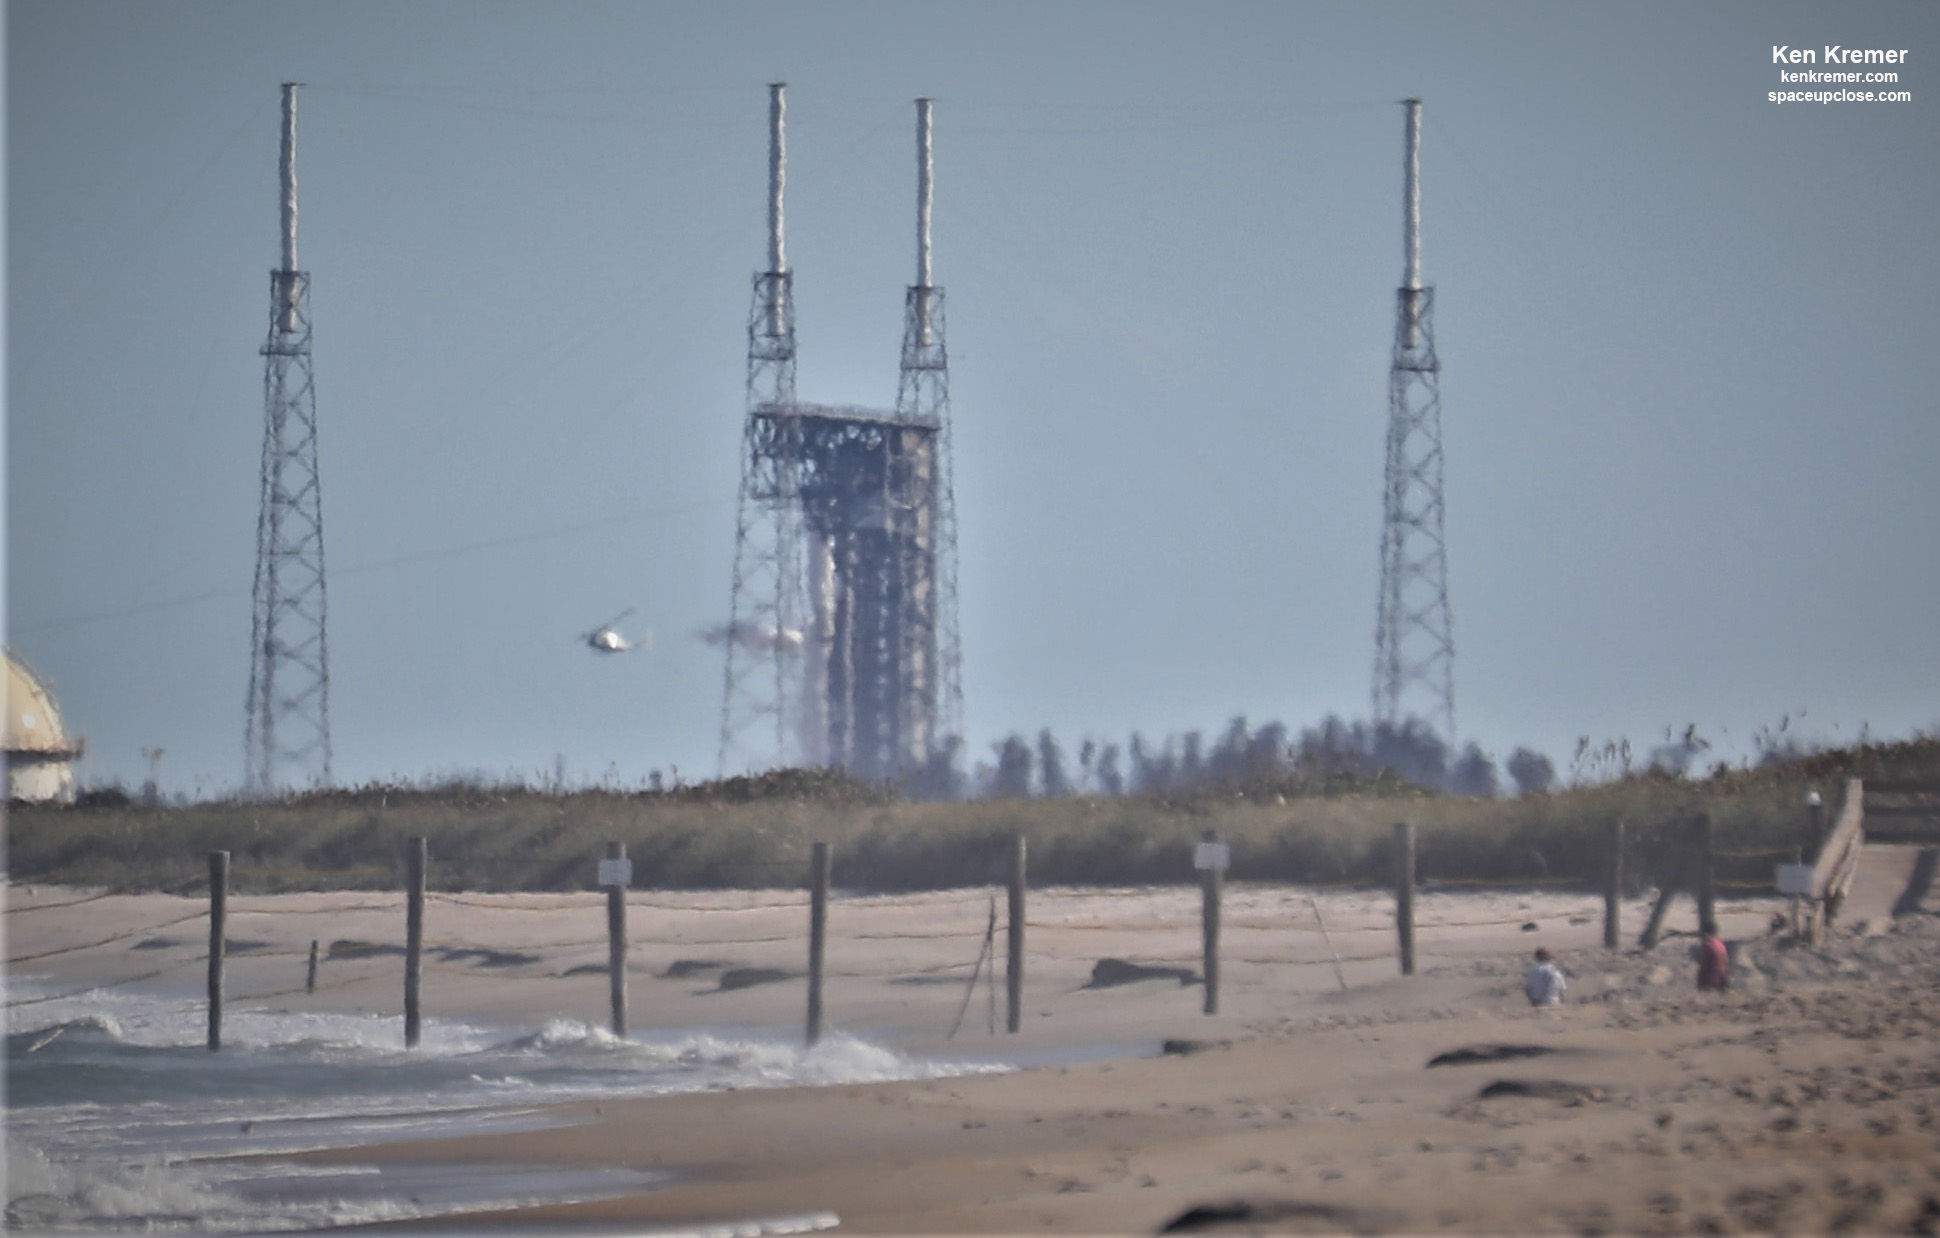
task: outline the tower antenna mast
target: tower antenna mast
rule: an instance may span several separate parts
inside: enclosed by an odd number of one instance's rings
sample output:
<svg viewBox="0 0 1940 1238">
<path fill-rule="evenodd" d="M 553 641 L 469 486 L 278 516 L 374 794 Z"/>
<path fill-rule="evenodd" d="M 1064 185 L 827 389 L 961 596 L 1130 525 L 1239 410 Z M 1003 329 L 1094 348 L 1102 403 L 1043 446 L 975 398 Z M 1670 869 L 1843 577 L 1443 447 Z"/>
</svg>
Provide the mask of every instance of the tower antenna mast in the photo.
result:
<svg viewBox="0 0 1940 1238">
<path fill-rule="evenodd" d="M 309 306 L 310 277 L 297 262 L 296 109 L 297 83 L 283 83 L 280 167 L 281 265 L 271 273 L 270 326 L 261 354 L 265 359 L 265 409 L 253 601 L 251 665 L 246 701 L 245 792 L 263 797 L 292 786 L 324 786 L 331 781 L 326 583 Z"/>
<path fill-rule="evenodd" d="M 1390 374 L 1380 578 L 1372 707 L 1376 724 L 1397 728 L 1413 717 L 1429 724 L 1451 750 L 1455 743 L 1452 667 L 1453 655 L 1444 530 L 1443 452 L 1439 395 L 1439 362 L 1434 343 L 1434 288 L 1422 281 L 1420 230 L 1420 164 L 1421 100 L 1407 99 L 1404 174 L 1404 276 L 1397 294 L 1397 321 Z"/>
</svg>

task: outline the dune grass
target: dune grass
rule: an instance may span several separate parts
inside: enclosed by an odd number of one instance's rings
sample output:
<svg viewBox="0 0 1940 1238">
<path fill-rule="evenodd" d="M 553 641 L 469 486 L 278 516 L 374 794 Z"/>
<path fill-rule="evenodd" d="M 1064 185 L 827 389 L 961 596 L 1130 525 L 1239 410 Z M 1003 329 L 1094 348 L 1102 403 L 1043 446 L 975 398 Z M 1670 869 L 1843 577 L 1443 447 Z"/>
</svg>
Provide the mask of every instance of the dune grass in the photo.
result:
<svg viewBox="0 0 1940 1238">
<path fill-rule="evenodd" d="M 11 880 L 135 891 L 192 891 L 205 887 L 209 851 L 230 850 L 233 888 L 242 893 L 399 887 L 408 839 L 427 837 L 432 888 L 454 891 L 557 891 L 591 889 L 607 842 L 626 843 L 639 888 L 778 888 L 802 884 L 814 841 L 832 844 L 836 885 L 857 891 L 975 887 L 1000 880 L 1014 836 L 1026 837 L 1032 884 L 1161 884 L 1194 882 L 1190 851 L 1206 829 L 1233 847 L 1232 880 L 1383 884 L 1392 879 L 1394 822 L 1417 826 L 1419 876 L 1437 882 L 1598 884 L 1603 878 L 1609 822 L 1624 820 L 1630 837 L 1626 866 L 1633 886 L 1655 884 L 1674 866 L 1686 823 L 1699 812 L 1712 820 L 1719 883 L 1769 889 L 1774 864 L 1788 861 L 1806 834 L 1805 792 L 1818 789 L 1834 811 L 1846 777 L 1940 777 L 1940 738 L 1829 751 L 1759 770 L 1722 771 L 1698 780 L 1653 773 L 1541 795 L 1496 800 L 1426 793 L 1388 779 L 1318 785 L 1295 779 L 1214 795 L 983 799 L 949 803 L 907 801 L 831 774 L 794 771 L 660 792 L 582 791 L 555 793 L 514 785 L 373 786 L 262 800 L 151 807 L 121 802 L 11 806 L 6 867 Z"/>
</svg>

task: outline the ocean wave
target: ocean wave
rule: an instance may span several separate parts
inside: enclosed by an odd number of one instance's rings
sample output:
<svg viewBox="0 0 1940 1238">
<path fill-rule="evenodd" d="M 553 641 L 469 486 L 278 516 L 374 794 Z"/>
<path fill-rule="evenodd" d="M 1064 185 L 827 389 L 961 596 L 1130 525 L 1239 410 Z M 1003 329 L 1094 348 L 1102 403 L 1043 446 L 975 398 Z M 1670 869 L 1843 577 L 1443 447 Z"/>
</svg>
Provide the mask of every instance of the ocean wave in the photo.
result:
<svg viewBox="0 0 1940 1238">
<path fill-rule="evenodd" d="M 547 1021 L 537 1032 L 514 1036 L 493 1046 L 497 1050 L 514 1053 L 552 1053 L 582 1051 L 610 1052 L 624 1049 L 629 1042 L 617 1037 L 609 1030 L 576 1020 L 557 1018 Z"/>
<path fill-rule="evenodd" d="M 1002 1068 L 987 1064 L 939 1062 L 910 1057 L 854 1036 L 836 1032 L 811 1048 L 778 1038 L 735 1036 L 703 1031 L 670 1036 L 620 1038 L 605 1028 L 570 1019 L 553 1019 L 533 1033 L 515 1036 L 471 1054 L 475 1058 L 503 1056 L 560 1067 L 574 1065 L 630 1068 L 654 1082 L 650 1090 L 686 1090 L 690 1087 L 812 1086 L 853 1084 L 997 1070 Z"/>
<path fill-rule="evenodd" d="M 66 1036 L 70 1044 L 85 1041 L 114 1043 L 126 1041 L 126 1037 L 119 1023 L 108 1015 L 90 1015 L 69 1020 L 36 1026 L 30 1029 L 10 1032 L 6 1038 L 6 1053 L 10 1059 L 39 1052 Z"/>
<path fill-rule="evenodd" d="M 151 1232 L 214 1232 L 252 1227 L 263 1219 L 238 1198 L 214 1187 L 198 1172 L 169 1164 L 158 1157 L 131 1162 L 66 1163 L 54 1161 L 39 1150 L 10 1139 L 7 1154 L 8 1183 L 5 1219 L 8 1230 L 85 1231 L 136 1229 Z"/>
<path fill-rule="evenodd" d="M 5 1229 L 16 1232 L 225 1234 L 303 1231 L 414 1220 L 465 1210 L 523 1206 L 559 1197 L 594 1198 L 652 1187 L 664 1178 L 630 1171 L 576 1172 L 503 1166 L 439 1166 L 389 1171 L 373 1166 L 302 1166 L 289 1163 L 203 1163 L 153 1156 L 137 1160 L 61 1162 L 32 1148 L 9 1146 Z"/>
<path fill-rule="evenodd" d="M 458 1020 L 428 1020 L 418 1047 L 406 1049 L 401 1015 L 250 1010 L 234 1007 L 225 1012 L 222 1027 L 224 1049 L 280 1052 L 297 1056 L 412 1054 L 417 1057 L 471 1053 L 494 1044 L 499 1034 Z M 208 1034 L 208 1009 L 204 998 L 97 990 L 7 1011 L 7 1051 L 73 1040 L 116 1043 L 141 1048 L 205 1048 Z M 16 992 L 22 985 L 14 981 L 9 989 Z"/>
<path fill-rule="evenodd" d="M 373 1015 L 233 1011 L 225 1021 L 223 1053 L 206 1051 L 206 1009 L 184 996 L 123 994 L 37 1006 L 32 1026 L 10 1023 L 7 1037 L 9 1230 L 234 1232 L 312 1228 L 424 1216 L 425 1191 L 355 1177 L 293 1185 L 287 1164 L 271 1183 L 250 1180 L 230 1158 L 504 1129 L 539 1129 L 566 1119 L 545 1107 L 562 1101 L 714 1090 L 853 1084 L 1003 1069 L 993 1065 L 917 1059 L 840 1032 L 809 1048 L 794 1038 L 721 1030 L 618 1036 L 590 1022 L 554 1018 L 530 1033 L 443 1020 L 427 1022 L 419 1049 L 405 1051 L 397 1019 Z M 611 1184 L 501 1176 L 423 1185 L 469 1206 L 506 1190 L 555 1199 L 570 1190 L 603 1191 Z"/>
</svg>

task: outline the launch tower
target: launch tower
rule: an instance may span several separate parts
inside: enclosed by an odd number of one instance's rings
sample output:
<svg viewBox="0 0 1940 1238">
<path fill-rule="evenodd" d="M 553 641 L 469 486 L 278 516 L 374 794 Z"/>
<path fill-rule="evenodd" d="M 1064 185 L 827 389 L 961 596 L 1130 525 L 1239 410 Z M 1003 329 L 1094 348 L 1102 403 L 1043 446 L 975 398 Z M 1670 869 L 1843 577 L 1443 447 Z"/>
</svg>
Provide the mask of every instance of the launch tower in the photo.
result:
<svg viewBox="0 0 1940 1238">
<path fill-rule="evenodd" d="M 784 243 L 785 87 L 771 86 L 769 271 L 756 275 L 749 331 L 748 390 L 734 575 L 727 635 L 721 769 L 767 765 L 835 766 L 869 781 L 892 782 L 928 763 L 954 732 L 960 689 L 955 602 L 954 511 L 949 471 L 948 388 L 942 290 L 931 283 L 929 233 L 932 177 L 929 100 L 918 100 L 918 281 L 908 289 L 899 397 L 894 412 L 803 403 L 794 396 L 795 321 Z"/>
</svg>

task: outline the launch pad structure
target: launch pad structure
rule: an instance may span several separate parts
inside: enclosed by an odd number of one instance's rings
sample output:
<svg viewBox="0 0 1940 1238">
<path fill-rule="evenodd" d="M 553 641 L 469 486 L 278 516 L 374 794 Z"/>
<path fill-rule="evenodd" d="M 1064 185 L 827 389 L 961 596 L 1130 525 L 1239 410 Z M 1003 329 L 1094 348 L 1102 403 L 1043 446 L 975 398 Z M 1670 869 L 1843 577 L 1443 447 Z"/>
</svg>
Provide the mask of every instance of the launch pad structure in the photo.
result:
<svg viewBox="0 0 1940 1238">
<path fill-rule="evenodd" d="M 944 290 L 933 280 L 931 232 L 934 182 L 931 100 L 917 99 L 917 278 L 907 289 L 896 401 L 892 410 L 805 402 L 797 397 L 794 279 L 785 247 L 786 86 L 770 85 L 768 267 L 753 276 L 736 539 L 725 656 L 719 759 L 721 774 L 781 767 L 833 767 L 873 783 L 941 786 L 962 734 L 962 651 L 958 625 L 957 544 Z M 265 407 L 247 709 L 245 791 L 256 796 L 329 783 L 331 775 L 327 609 L 308 275 L 296 264 L 295 83 L 283 85 L 282 264 L 271 272 L 270 330 L 263 348 Z M 1391 371 L 1373 703 L 1375 724 L 1398 727 L 1418 718 L 1454 747 L 1453 648 L 1448 601 L 1438 357 L 1433 334 L 1434 288 L 1421 279 L 1419 169 L 1421 102 L 1406 99 L 1404 278 L 1399 290 Z"/>
<path fill-rule="evenodd" d="M 779 766 L 835 767 L 874 783 L 898 782 L 946 755 L 960 729 L 960 645 L 956 623 L 955 531 L 943 290 L 932 283 L 930 235 L 933 177 L 930 100 L 918 100 L 918 257 L 916 282 L 907 288 L 898 398 L 893 411 L 800 402 L 795 395 L 796 330 L 792 272 L 787 267 L 783 205 L 785 182 L 785 84 L 770 86 L 769 267 L 754 277 L 734 575 L 728 627 L 720 756 L 721 772 Z"/>
</svg>

